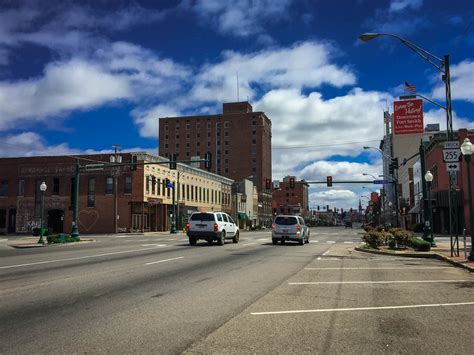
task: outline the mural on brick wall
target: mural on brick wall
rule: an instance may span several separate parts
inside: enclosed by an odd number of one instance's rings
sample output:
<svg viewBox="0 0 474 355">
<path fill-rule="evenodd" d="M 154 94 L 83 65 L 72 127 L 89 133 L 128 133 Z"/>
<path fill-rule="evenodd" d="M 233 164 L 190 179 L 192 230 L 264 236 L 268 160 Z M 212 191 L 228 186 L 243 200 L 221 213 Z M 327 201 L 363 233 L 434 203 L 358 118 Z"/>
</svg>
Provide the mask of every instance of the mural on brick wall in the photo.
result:
<svg viewBox="0 0 474 355">
<path fill-rule="evenodd" d="M 85 232 L 89 232 L 97 223 L 99 219 L 99 213 L 95 210 L 80 210 L 78 214 L 78 221 L 79 227 L 85 231 Z"/>
</svg>

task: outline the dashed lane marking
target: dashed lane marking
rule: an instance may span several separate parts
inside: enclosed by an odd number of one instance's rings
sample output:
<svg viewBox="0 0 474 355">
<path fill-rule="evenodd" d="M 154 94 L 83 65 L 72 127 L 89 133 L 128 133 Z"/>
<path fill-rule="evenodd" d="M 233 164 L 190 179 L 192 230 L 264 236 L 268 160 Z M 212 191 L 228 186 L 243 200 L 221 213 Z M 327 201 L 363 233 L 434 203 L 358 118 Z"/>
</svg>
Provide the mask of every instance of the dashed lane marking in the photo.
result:
<svg viewBox="0 0 474 355">
<path fill-rule="evenodd" d="M 152 262 L 146 263 L 146 265 L 151 265 L 159 263 L 168 262 L 168 261 L 172 261 L 184 258 L 184 257 L 180 256 L 182 257 L 177 257 L 168 259 L 160 260 Z"/>
<path fill-rule="evenodd" d="M 80 260 L 83 259 L 94 258 L 106 256 L 123 254 L 136 252 L 145 251 L 161 248 L 156 246 L 154 247 L 146 248 L 123 251 L 107 253 L 90 255 L 86 256 L 60 259 L 43 261 L 39 262 L 21 264 L 4 266 L 0 266 L 0 269 L 5 269 L 21 267 L 37 265 L 53 263 L 61 262 L 66 261 Z"/>
<path fill-rule="evenodd" d="M 471 283 L 474 281 L 468 280 L 404 280 L 400 281 L 332 281 L 310 282 L 301 282 L 287 283 L 290 285 L 319 285 L 340 284 L 388 284 L 411 283 L 457 283 L 455 282 L 462 283 Z"/>
<path fill-rule="evenodd" d="M 432 270 L 445 269 L 450 269 L 453 267 L 447 266 L 441 266 L 439 267 L 358 267 L 349 267 L 335 268 L 337 267 L 331 268 L 314 268 L 310 267 L 304 269 L 306 270 L 427 270 L 434 269 Z"/>
<path fill-rule="evenodd" d="M 436 307 L 464 306 L 470 305 L 474 305 L 474 302 L 464 302 L 462 303 L 450 303 L 428 304 L 407 305 L 401 306 L 392 306 L 370 307 L 348 308 L 319 309 L 301 310 L 280 311 L 260 312 L 253 312 L 249 314 L 253 315 L 272 315 L 285 314 L 308 313 L 338 312 L 362 311 L 379 310 L 405 309 Z"/>
<path fill-rule="evenodd" d="M 143 244 L 140 246 L 147 247 L 165 247 L 168 245 L 162 244 Z"/>
</svg>

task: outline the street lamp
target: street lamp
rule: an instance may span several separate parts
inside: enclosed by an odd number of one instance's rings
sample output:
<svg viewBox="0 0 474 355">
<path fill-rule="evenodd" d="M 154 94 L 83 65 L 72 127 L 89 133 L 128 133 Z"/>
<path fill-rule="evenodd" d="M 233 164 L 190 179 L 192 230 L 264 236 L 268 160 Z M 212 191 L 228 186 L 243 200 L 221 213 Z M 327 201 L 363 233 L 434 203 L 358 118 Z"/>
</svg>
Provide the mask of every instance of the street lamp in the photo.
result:
<svg viewBox="0 0 474 355">
<path fill-rule="evenodd" d="M 40 186 L 41 196 L 41 207 L 40 226 L 40 237 L 38 241 L 38 244 L 45 244 L 43 237 L 44 230 L 43 227 L 44 206 L 44 197 L 47 186 L 45 182 L 43 181 Z"/>
<path fill-rule="evenodd" d="M 469 139 L 470 138 L 466 138 L 461 146 L 461 152 L 466 162 L 467 170 L 468 185 L 470 220 L 471 242 L 471 248 L 470 253 L 467 260 L 474 261 L 474 230 L 473 226 L 474 218 L 474 213 L 472 197 L 471 176 L 470 166 L 472 151 L 472 144 Z"/>
<path fill-rule="evenodd" d="M 120 166 L 116 166 L 118 167 L 113 167 L 113 173 L 114 195 L 114 232 L 117 233 L 118 231 L 118 217 L 117 184 L 117 179 L 120 174 Z M 122 161 L 122 156 L 118 154 L 119 145 L 114 145 L 113 147 L 115 151 L 114 150 L 114 155 L 110 155 L 110 162 L 114 164 L 120 164 Z"/>
<path fill-rule="evenodd" d="M 433 180 L 433 176 L 429 169 L 424 176 L 424 177 L 427 184 L 428 196 L 428 201 L 429 219 L 428 226 L 427 224 L 428 230 L 428 234 L 429 236 L 428 241 L 430 242 L 431 246 L 436 246 L 436 244 L 434 240 L 433 229 L 433 216 L 432 211 L 431 190 L 431 184 Z"/>
<path fill-rule="evenodd" d="M 371 176 L 374 180 L 378 180 L 377 179 L 374 175 L 366 173 L 362 173 L 363 176 Z"/>
</svg>

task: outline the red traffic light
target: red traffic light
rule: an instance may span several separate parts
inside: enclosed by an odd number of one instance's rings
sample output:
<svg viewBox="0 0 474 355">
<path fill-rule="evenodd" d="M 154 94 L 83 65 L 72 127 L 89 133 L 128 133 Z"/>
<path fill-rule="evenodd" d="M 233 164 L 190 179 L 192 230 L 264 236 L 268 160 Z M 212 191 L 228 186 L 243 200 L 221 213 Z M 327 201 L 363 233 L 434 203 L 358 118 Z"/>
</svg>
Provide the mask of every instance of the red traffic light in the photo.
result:
<svg viewBox="0 0 474 355">
<path fill-rule="evenodd" d="M 292 176 L 289 180 L 289 187 L 292 189 L 296 188 L 295 187 L 295 178 L 293 177 Z"/>
<path fill-rule="evenodd" d="M 271 179 L 266 179 L 265 181 L 265 185 L 267 190 L 270 190 L 272 186 L 271 186 L 272 184 Z"/>
<path fill-rule="evenodd" d="M 332 186 L 332 176 L 327 176 L 327 186 L 330 187 Z"/>
</svg>

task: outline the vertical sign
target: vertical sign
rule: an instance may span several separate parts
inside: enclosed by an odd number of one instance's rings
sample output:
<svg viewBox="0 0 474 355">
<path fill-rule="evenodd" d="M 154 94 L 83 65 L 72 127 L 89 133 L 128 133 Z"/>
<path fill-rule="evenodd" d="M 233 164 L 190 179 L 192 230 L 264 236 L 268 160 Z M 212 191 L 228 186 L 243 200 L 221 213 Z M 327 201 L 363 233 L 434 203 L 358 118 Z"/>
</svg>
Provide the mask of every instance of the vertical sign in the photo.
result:
<svg viewBox="0 0 474 355">
<path fill-rule="evenodd" d="M 402 134 L 423 133 L 424 128 L 423 123 L 423 108 L 421 99 L 412 100 L 394 101 L 394 134 Z"/>
</svg>

